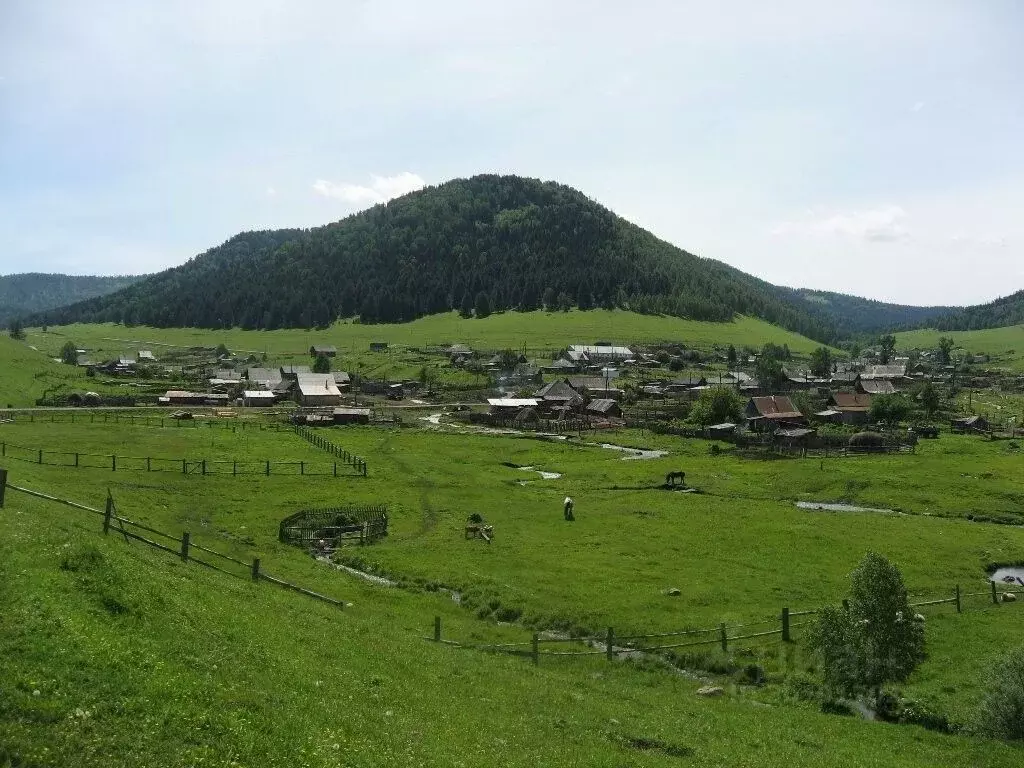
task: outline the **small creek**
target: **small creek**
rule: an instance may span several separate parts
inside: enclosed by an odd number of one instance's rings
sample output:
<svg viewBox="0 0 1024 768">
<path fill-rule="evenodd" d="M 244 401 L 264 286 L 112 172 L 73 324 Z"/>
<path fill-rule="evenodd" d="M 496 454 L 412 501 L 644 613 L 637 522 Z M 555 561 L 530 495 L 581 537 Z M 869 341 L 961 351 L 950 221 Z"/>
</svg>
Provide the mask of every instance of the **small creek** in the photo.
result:
<svg viewBox="0 0 1024 768">
<path fill-rule="evenodd" d="M 1002 567 L 993 572 L 989 578 L 993 582 L 1016 586 L 1024 586 L 1024 567 Z"/>
<path fill-rule="evenodd" d="M 547 480 L 558 479 L 562 477 L 561 473 L 538 470 L 531 466 L 523 466 L 518 468 L 520 471 L 529 471 L 538 473 L 542 479 Z"/>
<path fill-rule="evenodd" d="M 622 457 L 622 460 L 643 460 L 661 458 L 668 455 L 668 451 L 657 449 L 642 449 L 634 448 L 607 443 L 583 443 L 587 445 L 595 445 L 602 448 L 623 452 L 629 454 Z"/>
<path fill-rule="evenodd" d="M 799 508 L 806 509 L 832 511 L 839 512 L 867 512 L 887 514 L 896 514 L 895 510 L 879 508 L 864 507 L 840 503 L 830 503 L 816 502 L 798 501 L 794 504 Z"/>
</svg>

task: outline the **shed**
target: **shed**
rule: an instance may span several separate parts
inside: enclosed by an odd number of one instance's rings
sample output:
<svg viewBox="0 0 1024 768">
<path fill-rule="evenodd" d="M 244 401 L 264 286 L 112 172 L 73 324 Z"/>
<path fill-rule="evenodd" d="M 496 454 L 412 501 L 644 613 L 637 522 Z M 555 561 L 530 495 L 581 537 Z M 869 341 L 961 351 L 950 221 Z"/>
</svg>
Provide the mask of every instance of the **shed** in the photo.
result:
<svg viewBox="0 0 1024 768">
<path fill-rule="evenodd" d="M 310 357 L 318 357 L 322 356 L 329 357 L 335 357 L 337 353 L 337 348 L 333 345 L 312 345 L 309 350 Z"/>
<path fill-rule="evenodd" d="M 165 394 L 159 401 L 169 404 L 196 405 L 202 404 L 207 396 L 206 394 L 180 390 L 168 390 Z"/>
<path fill-rule="evenodd" d="M 843 424 L 864 424 L 868 421 L 872 400 L 872 395 L 858 392 L 837 392 L 830 396 L 827 402 L 830 410 L 837 411 L 841 414 L 840 419 Z"/>
<path fill-rule="evenodd" d="M 299 403 L 304 406 L 328 406 L 340 404 L 341 394 L 331 374 L 303 374 L 297 378 L 297 398 Z"/>
<path fill-rule="evenodd" d="M 737 428 L 737 424 L 728 422 L 712 425 L 705 427 L 705 433 L 709 439 L 725 439 L 735 434 Z"/>
<path fill-rule="evenodd" d="M 339 424 L 370 424 L 371 410 L 367 408 L 338 407 L 334 409 L 333 414 L 334 423 Z"/>
<path fill-rule="evenodd" d="M 249 407 L 263 407 L 272 405 L 277 401 L 274 392 L 266 390 L 245 390 L 242 394 L 243 405 Z"/>
<path fill-rule="evenodd" d="M 591 401 L 586 407 L 586 412 L 591 415 L 599 416 L 609 418 L 622 418 L 622 412 L 621 408 L 616 400 L 609 398 L 601 398 Z"/>
<path fill-rule="evenodd" d="M 988 432 L 990 428 L 988 421 L 982 416 L 974 415 L 972 416 L 959 418 L 951 421 L 951 426 L 954 431 L 959 432 Z"/>
</svg>

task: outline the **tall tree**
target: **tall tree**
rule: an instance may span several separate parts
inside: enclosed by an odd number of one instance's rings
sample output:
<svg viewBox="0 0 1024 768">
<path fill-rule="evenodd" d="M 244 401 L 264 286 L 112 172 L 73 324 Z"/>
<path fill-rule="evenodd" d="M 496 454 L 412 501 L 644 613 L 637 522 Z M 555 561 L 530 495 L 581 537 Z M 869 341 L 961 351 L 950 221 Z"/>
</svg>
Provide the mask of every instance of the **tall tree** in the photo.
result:
<svg viewBox="0 0 1024 768">
<path fill-rule="evenodd" d="M 931 382 L 925 382 L 921 387 L 916 397 L 929 418 L 933 417 L 940 407 L 941 399 L 938 391 Z"/>
<path fill-rule="evenodd" d="M 325 374 L 330 372 L 331 368 L 331 361 L 326 355 L 317 355 L 312 367 L 312 371 L 315 373 Z"/>
<path fill-rule="evenodd" d="M 25 335 L 21 321 L 16 318 L 9 323 L 9 335 L 12 339 L 19 340 L 24 340 Z"/>
<path fill-rule="evenodd" d="M 869 551 L 851 575 L 849 610 L 830 607 L 822 610 L 811 633 L 810 646 L 820 657 L 825 681 L 835 692 L 845 695 L 872 692 L 877 700 L 883 683 L 904 681 L 924 657 L 924 627 L 915 621 L 901 573 L 890 561 L 880 554 Z"/>
<path fill-rule="evenodd" d="M 948 365 L 951 361 L 951 353 L 954 346 L 954 341 L 952 338 L 943 336 L 938 339 L 938 360 L 941 365 Z"/>
<path fill-rule="evenodd" d="M 882 335 L 878 340 L 879 352 L 879 360 L 881 364 L 886 365 L 891 361 L 894 355 L 896 340 L 892 334 Z"/>
<path fill-rule="evenodd" d="M 766 392 L 771 393 L 778 392 L 785 378 L 785 374 L 781 362 L 772 356 L 762 354 L 757 361 L 754 374 L 760 388 Z"/>
<path fill-rule="evenodd" d="M 66 364 L 73 365 L 77 365 L 78 361 L 77 345 L 72 341 L 68 340 L 61 348 L 61 359 Z"/>
<path fill-rule="evenodd" d="M 487 293 L 482 291 L 477 294 L 475 302 L 475 313 L 477 318 L 483 318 L 488 317 L 491 313 L 491 303 Z"/>
<path fill-rule="evenodd" d="M 743 406 L 738 393 L 730 387 L 713 387 L 703 390 L 691 409 L 688 420 L 703 427 L 713 424 L 719 424 L 729 422 L 737 424 L 740 420 Z"/>
<path fill-rule="evenodd" d="M 810 367 L 813 375 L 820 378 L 825 378 L 829 377 L 832 371 L 833 360 L 831 352 L 827 347 L 819 346 L 812 352 L 810 360 Z"/>
<path fill-rule="evenodd" d="M 727 364 L 730 369 L 734 369 L 737 364 L 737 350 L 733 344 L 729 344 L 727 351 Z"/>
</svg>

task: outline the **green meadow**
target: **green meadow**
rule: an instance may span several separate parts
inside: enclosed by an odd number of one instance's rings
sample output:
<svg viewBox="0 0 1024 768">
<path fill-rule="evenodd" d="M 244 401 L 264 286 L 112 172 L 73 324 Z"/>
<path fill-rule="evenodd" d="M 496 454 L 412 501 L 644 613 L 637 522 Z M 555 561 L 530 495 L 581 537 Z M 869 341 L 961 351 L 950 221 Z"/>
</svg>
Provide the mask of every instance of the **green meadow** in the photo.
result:
<svg viewBox="0 0 1024 768">
<path fill-rule="evenodd" d="M 952 331 L 944 332 L 931 329 L 908 331 L 895 334 L 897 341 L 897 348 L 901 350 L 937 348 L 939 338 L 945 336 L 953 339 L 957 347 L 973 353 L 990 355 L 993 359 L 992 367 L 1005 367 L 1024 372 L 1024 325 L 1011 326 L 973 331 Z"/>
</svg>

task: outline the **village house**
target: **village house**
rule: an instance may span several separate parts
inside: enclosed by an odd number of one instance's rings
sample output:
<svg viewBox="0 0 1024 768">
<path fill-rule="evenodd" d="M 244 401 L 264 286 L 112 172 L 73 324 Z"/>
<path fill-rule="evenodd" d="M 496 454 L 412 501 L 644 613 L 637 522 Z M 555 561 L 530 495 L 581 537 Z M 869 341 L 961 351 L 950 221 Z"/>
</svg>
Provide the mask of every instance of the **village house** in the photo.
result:
<svg viewBox="0 0 1024 768">
<path fill-rule="evenodd" d="M 582 407 L 583 397 L 564 380 L 557 380 L 544 386 L 535 393 L 535 397 L 540 401 L 539 405 L 545 410 L 553 410 L 557 408 L 572 410 Z"/>
<path fill-rule="evenodd" d="M 371 419 L 371 409 L 367 408 L 339 407 L 334 409 L 333 414 L 333 422 L 340 425 L 353 424 L 369 424 Z"/>
<path fill-rule="evenodd" d="M 309 350 L 310 356 L 315 358 L 322 356 L 332 358 L 337 355 L 337 348 L 333 345 L 312 345 Z"/>
<path fill-rule="evenodd" d="M 607 398 L 619 400 L 624 396 L 624 390 L 611 386 L 612 379 L 608 377 L 581 376 L 568 377 L 565 381 L 571 388 L 580 394 L 593 398 Z"/>
<path fill-rule="evenodd" d="M 535 414 L 538 403 L 537 398 L 488 398 L 489 412 L 491 415 L 501 419 L 512 419 L 523 416 L 526 413 L 531 411 Z"/>
<path fill-rule="evenodd" d="M 984 416 L 976 415 L 951 420 L 951 427 L 953 431 L 962 433 L 969 432 L 988 432 L 990 428 L 989 422 Z"/>
<path fill-rule="evenodd" d="M 310 374 L 300 374 L 296 381 L 296 398 L 299 404 L 306 407 L 323 406 L 336 406 L 340 404 L 341 394 L 331 374 Z"/>
<path fill-rule="evenodd" d="M 273 391 L 262 390 L 244 390 L 242 393 L 242 402 L 245 407 L 265 407 L 274 405 L 276 401 L 276 397 Z"/>
<path fill-rule="evenodd" d="M 621 419 L 623 415 L 621 407 L 614 399 L 606 398 L 594 399 L 586 406 L 585 410 L 588 415 L 601 418 L 614 418 Z"/>
<path fill-rule="evenodd" d="M 566 358 L 560 358 L 543 366 L 541 370 L 547 373 L 557 373 L 564 374 L 576 372 L 580 370 L 580 366 Z"/>
<path fill-rule="evenodd" d="M 571 361 L 573 353 L 584 356 L 587 362 L 591 364 L 611 362 L 620 362 L 634 358 L 634 354 L 628 347 L 608 345 L 570 345 L 568 352 Z"/>
<path fill-rule="evenodd" d="M 708 439 L 714 439 L 725 440 L 735 435 L 738 425 L 731 422 L 725 422 L 705 427 L 705 434 Z"/>
<path fill-rule="evenodd" d="M 744 410 L 744 414 L 750 426 L 756 430 L 781 428 L 805 425 L 807 421 L 805 417 L 796 407 L 788 396 L 780 395 L 751 397 Z"/>
<path fill-rule="evenodd" d="M 859 378 L 856 383 L 856 391 L 863 394 L 870 395 L 893 394 L 897 393 L 897 388 L 892 380 L 884 379 L 869 379 L 865 380 Z"/>
<path fill-rule="evenodd" d="M 859 425 L 868 423 L 872 399 L 872 395 L 858 392 L 838 392 L 831 395 L 827 402 L 828 410 L 840 413 L 838 420 L 841 423 L 851 425 Z"/>
<path fill-rule="evenodd" d="M 282 378 L 280 370 L 275 368 L 249 368 L 246 372 L 246 378 L 249 384 L 250 389 L 272 390 L 281 382 Z"/>
</svg>

